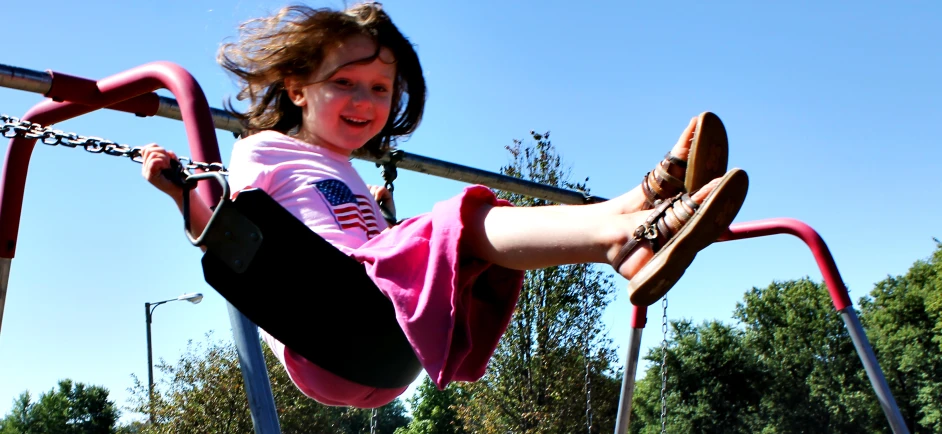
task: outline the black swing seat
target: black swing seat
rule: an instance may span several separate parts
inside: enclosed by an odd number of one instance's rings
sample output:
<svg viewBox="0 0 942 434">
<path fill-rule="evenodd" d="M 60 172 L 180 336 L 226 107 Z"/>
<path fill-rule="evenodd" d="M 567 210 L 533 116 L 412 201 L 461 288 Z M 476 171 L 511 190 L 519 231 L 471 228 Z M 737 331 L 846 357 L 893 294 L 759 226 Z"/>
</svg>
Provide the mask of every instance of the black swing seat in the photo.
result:
<svg viewBox="0 0 942 434">
<path fill-rule="evenodd" d="M 367 275 L 362 264 L 344 254 L 311 230 L 261 189 L 246 189 L 231 201 L 224 196 L 200 238 L 207 249 L 201 261 L 206 281 L 247 318 L 293 351 L 322 368 L 349 381 L 377 388 L 400 388 L 411 384 L 423 369 L 396 319 L 393 306 Z"/>
</svg>

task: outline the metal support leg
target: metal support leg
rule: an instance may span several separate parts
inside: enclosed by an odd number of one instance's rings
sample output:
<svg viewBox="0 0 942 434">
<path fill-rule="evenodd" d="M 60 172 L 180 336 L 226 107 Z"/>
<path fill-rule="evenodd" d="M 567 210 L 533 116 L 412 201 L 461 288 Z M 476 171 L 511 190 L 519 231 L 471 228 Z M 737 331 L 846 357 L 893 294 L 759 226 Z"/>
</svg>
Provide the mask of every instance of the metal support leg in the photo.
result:
<svg viewBox="0 0 942 434">
<path fill-rule="evenodd" d="M 646 307 L 634 306 L 632 320 L 632 330 L 629 336 L 628 347 L 625 369 L 619 403 L 619 408 L 616 423 L 615 434 L 627 434 L 630 421 L 630 416 L 637 369 L 640 356 L 640 352 L 642 333 L 646 320 Z"/>
<path fill-rule="evenodd" d="M 11 266 L 12 258 L 0 258 L 0 328 L 2 328 L 2 322 L 7 291 Z"/>
<path fill-rule="evenodd" d="M 247 397 L 256 434 L 280 434 L 280 426 L 265 362 L 256 325 L 242 315 L 235 307 L 227 303 L 234 339 L 236 344 Z"/>
<path fill-rule="evenodd" d="M 860 322 L 852 306 L 838 311 L 848 330 L 858 354 L 864 366 L 882 409 L 888 419 L 894 433 L 901 434 L 908 434 L 909 432 L 898 406 L 889 388 L 888 384 L 871 347 Z"/>
</svg>

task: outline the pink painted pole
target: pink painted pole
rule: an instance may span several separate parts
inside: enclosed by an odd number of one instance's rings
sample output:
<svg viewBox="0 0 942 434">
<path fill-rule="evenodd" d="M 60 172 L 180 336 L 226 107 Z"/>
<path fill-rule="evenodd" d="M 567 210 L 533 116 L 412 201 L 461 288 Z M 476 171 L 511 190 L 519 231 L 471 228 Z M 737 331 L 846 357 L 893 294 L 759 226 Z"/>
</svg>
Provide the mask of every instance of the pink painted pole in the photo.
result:
<svg viewBox="0 0 942 434">
<path fill-rule="evenodd" d="M 777 234 L 791 234 L 801 239 L 810 248 L 822 274 L 836 310 L 840 311 L 852 305 L 847 289 L 841 278 L 833 258 L 827 246 L 819 234 L 808 225 L 795 219 L 787 218 L 775 218 L 735 224 L 731 225 L 728 232 L 716 241 L 727 241 L 765 236 Z"/>
<path fill-rule="evenodd" d="M 154 62 L 113 75 L 97 82 L 64 74 L 52 74 L 52 84 L 46 95 L 49 99 L 34 106 L 22 119 L 47 126 L 103 108 L 132 112 L 140 116 L 155 115 L 159 105 L 159 98 L 151 92 L 161 88 L 167 89 L 177 97 L 193 160 L 211 163 L 221 161 L 210 108 L 199 85 L 189 72 L 177 65 L 167 62 Z M 0 322 L 3 314 L 11 259 L 14 258 L 28 166 L 35 139 L 13 138 L 10 143 L 0 180 Z M 276 433 L 280 431 L 269 380 L 255 326 L 230 305 L 230 317 L 240 356 L 240 362 L 256 433 Z M 198 194 L 208 205 L 216 205 L 221 200 L 222 186 L 205 182 L 197 185 Z"/>
<path fill-rule="evenodd" d="M 125 71 L 95 82 L 66 75 L 69 82 L 80 85 L 69 87 L 70 91 L 56 91 L 62 87 L 54 84 L 51 93 L 56 92 L 55 99 L 71 97 L 81 102 L 46 100 L 36 105 L 23 116 L 25 120 L 48 126 L 98 109 L 125 106 L 120 109 L 146 115 L 139 106 L 129 107 L 127 101 L 162 88 L 170 90 L 178 99 L 190 148 L 191 159 L 207 162 L 221 162 L 214 126 L 209 106 L 199 85 L 189 72 L 177 65 L 167 62 L 154 62 Z M 36 139 L 13 138 L 10 143 L 0 180 L 0 258 L 14 258 L 29 161 Z M 222 190 L 220 186 L 212 183 L 200 183 L 197 189 L 201 197 L 210 205 L 214 205 L 219 201 Z"/>
</svg>

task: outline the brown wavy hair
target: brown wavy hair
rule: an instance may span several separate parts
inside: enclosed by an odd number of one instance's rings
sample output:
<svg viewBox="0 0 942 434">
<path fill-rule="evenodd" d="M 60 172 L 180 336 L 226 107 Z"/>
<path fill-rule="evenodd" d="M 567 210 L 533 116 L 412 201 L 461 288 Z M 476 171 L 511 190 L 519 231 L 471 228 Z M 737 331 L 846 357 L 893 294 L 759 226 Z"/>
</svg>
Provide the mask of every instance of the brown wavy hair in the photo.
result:
<svg viewBox="0 0 942 434">
<path fill-rule="evenodd" d="M 420 62 L 412 45 L 393 23 L 380 4 L 375 2 L 359 4 L 343 11 L 327 9 L 315 9 L 301 5 L 293 5 L 282 8 L 272 16 L 250 20 L 239 26 L 240 39 L 235 43 L 226 43 L 221 46 L 217 58 L 218 64 L 236 77 L 241 87 L 236 99 L 250 101 L 250 108 L 244 113 L 234 110 L 230 100 L 225 103 L 227 111 L 240 120 L 246 131 L 243 136 L 262 130 L 270 129 L 286 134 L 301 124 L 302 109 L 292 103 L 285 88 L 284 79 L 288 77 L 308 77 L 320 67 L 328 50 L 337 47 L 350 37 L 360 35 L 371 37 L 377 48 L 375 58 L 382 47 L 390 48 L 395 58 L 396 70 L 390 116 L 382 131 L 357 151 L 379 157 L 388 152 L 394 139 L 411 134 L 421 121 L 426 99 L 426 86 Z"/>
</svg>

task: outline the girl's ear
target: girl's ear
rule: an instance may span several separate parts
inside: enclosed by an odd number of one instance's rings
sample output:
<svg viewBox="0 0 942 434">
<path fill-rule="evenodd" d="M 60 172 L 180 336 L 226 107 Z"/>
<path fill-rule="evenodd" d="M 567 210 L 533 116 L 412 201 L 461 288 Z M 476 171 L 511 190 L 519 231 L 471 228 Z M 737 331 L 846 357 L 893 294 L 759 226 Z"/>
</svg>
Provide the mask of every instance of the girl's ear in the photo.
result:
<svg viewBox="0 0 942 434">
<path fill-rule="evenodd" d="M 291 101 L 297 106 L 302 107 L 306 105 L 306 99 L 303 91 L 303 87 L 300 82 L 296 77 L 284 77 L 284 87 Z"/>
</svg>

